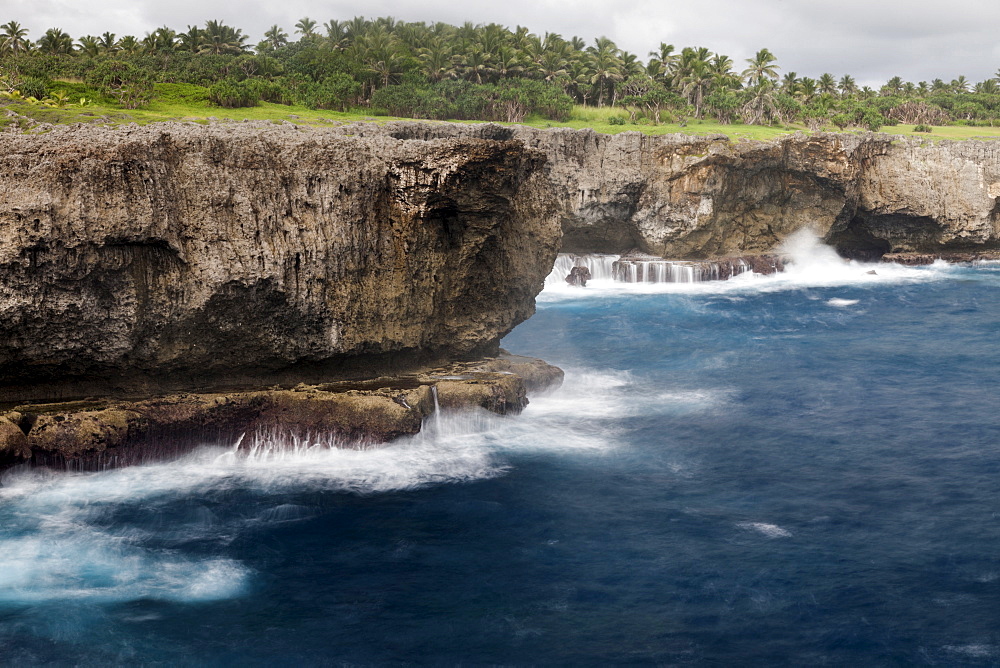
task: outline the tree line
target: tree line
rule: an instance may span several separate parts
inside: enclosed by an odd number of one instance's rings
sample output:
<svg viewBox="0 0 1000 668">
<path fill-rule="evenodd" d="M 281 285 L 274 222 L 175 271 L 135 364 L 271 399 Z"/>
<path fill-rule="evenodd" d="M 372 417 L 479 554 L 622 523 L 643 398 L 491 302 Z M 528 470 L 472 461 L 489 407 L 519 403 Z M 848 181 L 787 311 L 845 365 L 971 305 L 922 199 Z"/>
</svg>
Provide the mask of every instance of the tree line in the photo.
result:
<svg viewBox="0 0 1000 668">
<path fill-rule="evenodd" d="M 825 73 L 814 79 L 781 69 L 773 52 L 763 48 L 740 67 L 729 57 L 699 46 L 679 49 L 663 42 L 643 60 L 603 36 L 589 42 L 552 33 L 536 34 L 521 25 L 512 30 L 494 23 L 454 25 L 356 17 L 348 21 L 300 19 L 291 34 L 276 24 L 266 31 L 263 40 L 252 47 L 244 31 L 216 20 L 178 32 L 164 25 L 141 38 L 106 33 L 75 38 L 57 27 L 32 40 L 27 29 L 13 21 L 0 25 L 0 91 L 38 99 L 56 92 L 62 81 L 83 81 L 98 94 L 129 109 L 144 106 L 155 96 L 154 83 L 187 84 L 189 99 L 228 107 L 253 106 L 262 101 L 327 109 L 362 108 L 407 117 L 519 121 L 532 114 L 565 121 L 574 104 L 622 109 L 612 122 L 675 122 L 712 117 L 721 123 L 773 124 L 802 123 L 814 129 L 828 125 L 874 129 L 903 122 L 928 127 L 952 123 L 992 125 L 1000 119 L 1000 76 L 972 84 L 963 75 L 954 79 L 910 82 L 894 76 L 878 89 L 857 85 L 853 76 Z"/>
</svg>

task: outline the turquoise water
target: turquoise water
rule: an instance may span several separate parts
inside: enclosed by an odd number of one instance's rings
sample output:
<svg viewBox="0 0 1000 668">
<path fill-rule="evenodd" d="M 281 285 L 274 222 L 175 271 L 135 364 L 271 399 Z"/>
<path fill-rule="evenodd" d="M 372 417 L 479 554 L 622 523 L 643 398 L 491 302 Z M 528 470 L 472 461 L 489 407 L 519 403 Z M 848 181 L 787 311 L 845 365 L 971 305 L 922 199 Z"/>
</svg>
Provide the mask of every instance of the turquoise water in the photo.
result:
<svg viewBox="0 0 1000 668">
<path fill-rule="evenodd" d="M 384 665 L 388 664 L 999 665 L 1000 652 L 1000 265 L 868 268 L 840 263 L 813 248 L 785 275 L 689 285 L 625 286 L 596 281 L 584 290 L 552 285 L 540 296 L 538 313 L 503 341 L 511 352 L 541 357 L 567 370 L 566 384 L 513 419 L 471 413 L 443 416 L 420 436 L 373 451 L 336 450 L 279 436 L 261 439 L 252 454 L 232 452 L 231 444 L 211 444 L 182 460 L 98 473 L 7 472 L 0 490 L 0 661 L 5 665 Z"/>
</svg>

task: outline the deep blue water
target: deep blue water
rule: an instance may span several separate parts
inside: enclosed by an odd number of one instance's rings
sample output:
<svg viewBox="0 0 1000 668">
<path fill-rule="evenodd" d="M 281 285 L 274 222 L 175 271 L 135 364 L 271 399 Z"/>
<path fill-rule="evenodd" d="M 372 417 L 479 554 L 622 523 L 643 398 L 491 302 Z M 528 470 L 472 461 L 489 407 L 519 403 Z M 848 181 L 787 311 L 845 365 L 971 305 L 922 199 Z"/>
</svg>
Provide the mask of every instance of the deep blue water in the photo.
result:
<svg viewBox="0 0 1000 668">
<path fill-rule="evenodd" d="M 601 286 L 543 292 L 537 314 L 503 341 L 511 352 L 539 356 L 568 370 L 563 389 L 534 401 L 521 417 L 445 416 L 422 436 L 376 451 L 284 450 L 237 457 L 218 446 L 181 461 L 92 474 L 7 473 L 0 491 L 0 664 L 7 665 L 648 665 L 1000 665 L 1000 266 L 885 268 L 872 277 L 861 268 L 818 264 L 796 274 L 662 289 Z"/>
</svg>

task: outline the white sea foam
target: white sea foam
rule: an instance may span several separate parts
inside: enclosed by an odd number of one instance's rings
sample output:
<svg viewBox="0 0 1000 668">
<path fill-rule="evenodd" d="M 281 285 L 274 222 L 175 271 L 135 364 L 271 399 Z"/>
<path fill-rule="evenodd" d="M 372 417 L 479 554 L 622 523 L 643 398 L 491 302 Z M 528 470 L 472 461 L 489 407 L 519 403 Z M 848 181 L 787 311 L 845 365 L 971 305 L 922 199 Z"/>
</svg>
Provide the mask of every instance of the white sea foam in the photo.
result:
<svg viewBox="0 0 1000 668">
<path fill-rule="evenodd" d="M 31 530 L 31 534 L 0 539 L 0 601 L 13 602 L 82 599 L 102 601 L 118 601 L 145 598 L 184 601 L 218 600 L 237 596 L 245 587 L 250 571 L 234 560 L 218 558 L 199 559 L 182 557 L 165 550 L 149 550 L 126 531 L 109 531 L 89 524 L 79 505 L 68 504 L 62 511 L 41 518 L 39 525 L 18 527 L 16 523 L 6 523 L 5 529 Z"/>
<path fill-rule="evenodd" d="M 177 460 L 93 473 L 31 470 L 5 474 L 0 493 L 0 601 L 90 600 L 99 601 L 153 599 L 196 601 L 239 596 L 247 587 L 252 571 L 236 561 L 208 556 L 186 556 L 164 545 L 183 545 L 193 541 L 225 545 L 256 525 L 309 520 L 317 511 L 291 502 L 255 509 L 245 517 L 218 517 L 206 506 L 197 504 L 154 535 L 143 530 L 146 520 L 134 525 L 109 521 L 109 512 L 140 508 L 147 518 L 175 503 L 221 493 L 255 493 L 259 498 L 301 490 L 369 494 L 409 490 L 428 485 L 461 483 L 505 474 L 511 456 L 519 452 L 557 453 L 561 456 L 592 457 L 612 453 L 624 445 L 615 419 L 658 411 L 700 411 L 724 401 L 724 396 L 701 390 L 665 392 L 660 388 L 645 387 L 627 372 L 568 369 L 563 388 L 532 399 L 522 416 L 501 417 L 483 410 L 440 413 L 427 421 L 421 433 L 377 447 L 352 448 L 333 438 L 286 434 L 259 434 L 228 446 L 205 446 Z"/>
<path fill-rule="evenodd" d="M 854 305 L 860 302 L 858 299 L 830 298 L 832 299 L 827 300 L 825 304 L 832 306 L 842 308 Z"/>
<path fill-rule="evenodd" d="M 950 645 L 944 646 L 944 650 L 978 659 L 986 659 L 996 656 L 1000 653 L 997 646 L 983 643 L 972 643 L 974 644 L 956 645 Z"/>
<path fill-rule="evenodd" d="M 545 288 L 536 301 L 543 305 L 547 303 L 619 297 L 632 294 L 738 295 L 745 293 L 797 290 L 803 288 L 926 282 L 954 277 L 955 267 L 939 260 L 931 265 L 916 267 L 885 263 L 865 263 L 843 259 L 831 248 L 823 244 L 815 233 L 808 229 L 803 229 L 790 236 L 777 250 L 788 258 L 784 271 L 770 275 L 744 273 L 723 281 L 708 281 L 692 283 L 632 283 L 616 282 L 604 271 L 584 288 L 567 285 L 564 280 L 567 261 L 563 257 L 546 280 Z M 611 256 L 601 256 L 600 263 L 610 266 Z"/>
<path fill-rule="evenodd" d="M 779 526 L 773 524 L 757 522 L 743 522 L 736 524 L 739 528 L 758 532 L 768 538 L 784 538 L 791 537 L 793 534 L 789 531 Z"/>
</svg>

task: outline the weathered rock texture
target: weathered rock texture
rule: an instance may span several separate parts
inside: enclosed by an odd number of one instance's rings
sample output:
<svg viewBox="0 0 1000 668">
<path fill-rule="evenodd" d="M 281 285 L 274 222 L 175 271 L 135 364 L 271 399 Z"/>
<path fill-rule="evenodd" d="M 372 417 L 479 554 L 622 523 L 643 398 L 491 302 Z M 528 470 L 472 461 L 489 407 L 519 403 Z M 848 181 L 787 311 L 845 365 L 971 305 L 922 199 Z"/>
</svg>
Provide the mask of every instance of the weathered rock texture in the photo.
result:
<svg viewBox="0 0 1000 668">
<path fill-rule="evenodd" d="M 215 393 L 182 393 L 141 400 L 101 399 L 60 403 L 22 404 L 0 415 L 0 468 L 24 462 L 90 467 L 121 466 L 180 454 L 205 441 L 232 443 L 246 437 L 288 434 L 338 439 L 343 447 L 363 447 L 418 433 L 425 419 L 437 410 L 485 409 L 498 414 L 518 413 L 528 404 L 527 393 L 557 387 L 562 381 L 562 371 L 539 360 L 504 354 L 498 357 L 462 363 L 401 376 L 313 385 L 301 384 L 291 389 L 268 389 Z"/>
<path fill-rule="evenodd" d="M 882 135 L 819 134 L 761 142 L 733 142 L 725 137 L 603 135 L 592 132 L 455 124 L 357 124 L 320 130 L 262 124 L 168 124 L 120 129 L 56 128 L 43 135 L 0 134 L 0 402 L 211 387 L 249 387 L 367 377 L 424 363 L 494 352 L 501 337 L 529 314 L 557 250 L 620 252 L 632 248 L 660 257 L 690 260 L 766 254 L 791 233 L 809 226 L 845 255 L 868 260 L 891 254 L 983 253 L 1000 250 L 1000 144 L 987 142 L 924 143 Z"/>
<path fill-rule="evenodd" d="M 527 144 L 544 151 L 548 157 L 545 169 L 563 215 L 563 249 L 570 252 L 622 252 L 633 247 L 664 258 L 699 259 L 768 253 L 791 233 L 808 226 L 847 257 L 875 259 L 886 253 L 980 252 L 1000 248 L 1000 143 L 983 141 L 924 143 L 881 134 L 828 134 L 791 136 L 768 142 L 732 142 L 724 137 L 650 137 L 631 132 L 611 137 L 590 132 L 557 131 L 546 134 L 528 132 Z"/>
<path fill-rule="evenodd" d="M 521 142 L 484 136 L 411 142 L 384 135 L 362 138 L 343 131 L 309 131 L 294 126 L 165 124 L 119 129 L 62 126 L 42 135 L 0 134 L 0 402 L 104 394 L 151 393 L 202 386 L 243 387 L 374 375 L 423 363 L 495 353 L 500 337 L 533 313 L 534 301 L 557 250 L 560 230 L 540 172 L 545 156 Z"/>
<path fill-rule="evenodd" d="M 927 142 L 883 134 L 841 134 L 792 135 L 771 141 L 731 141 L 725 136 L 694 137 L 686 135 L 648 136 L 634 131 L 610 136 L 590 131 L 511 129 L 509 136 L 545 153 L 549 196 L 556 199 L 564 233 L 562 248 L 568 252 L 622 252 L 634 248 L 657 256 L 691 260 L 768 253 L 791 233 L 808 226 L 847 256 L 879 258 L 883 253 L 979 252 L 1000 249 L 1000 143 L 993 141 Z M 425 139 L 476 132 L 457 125 L 398 124 L 379 129 L 366 125 L 365 133 L 388 132 Z"/>
</svg>

